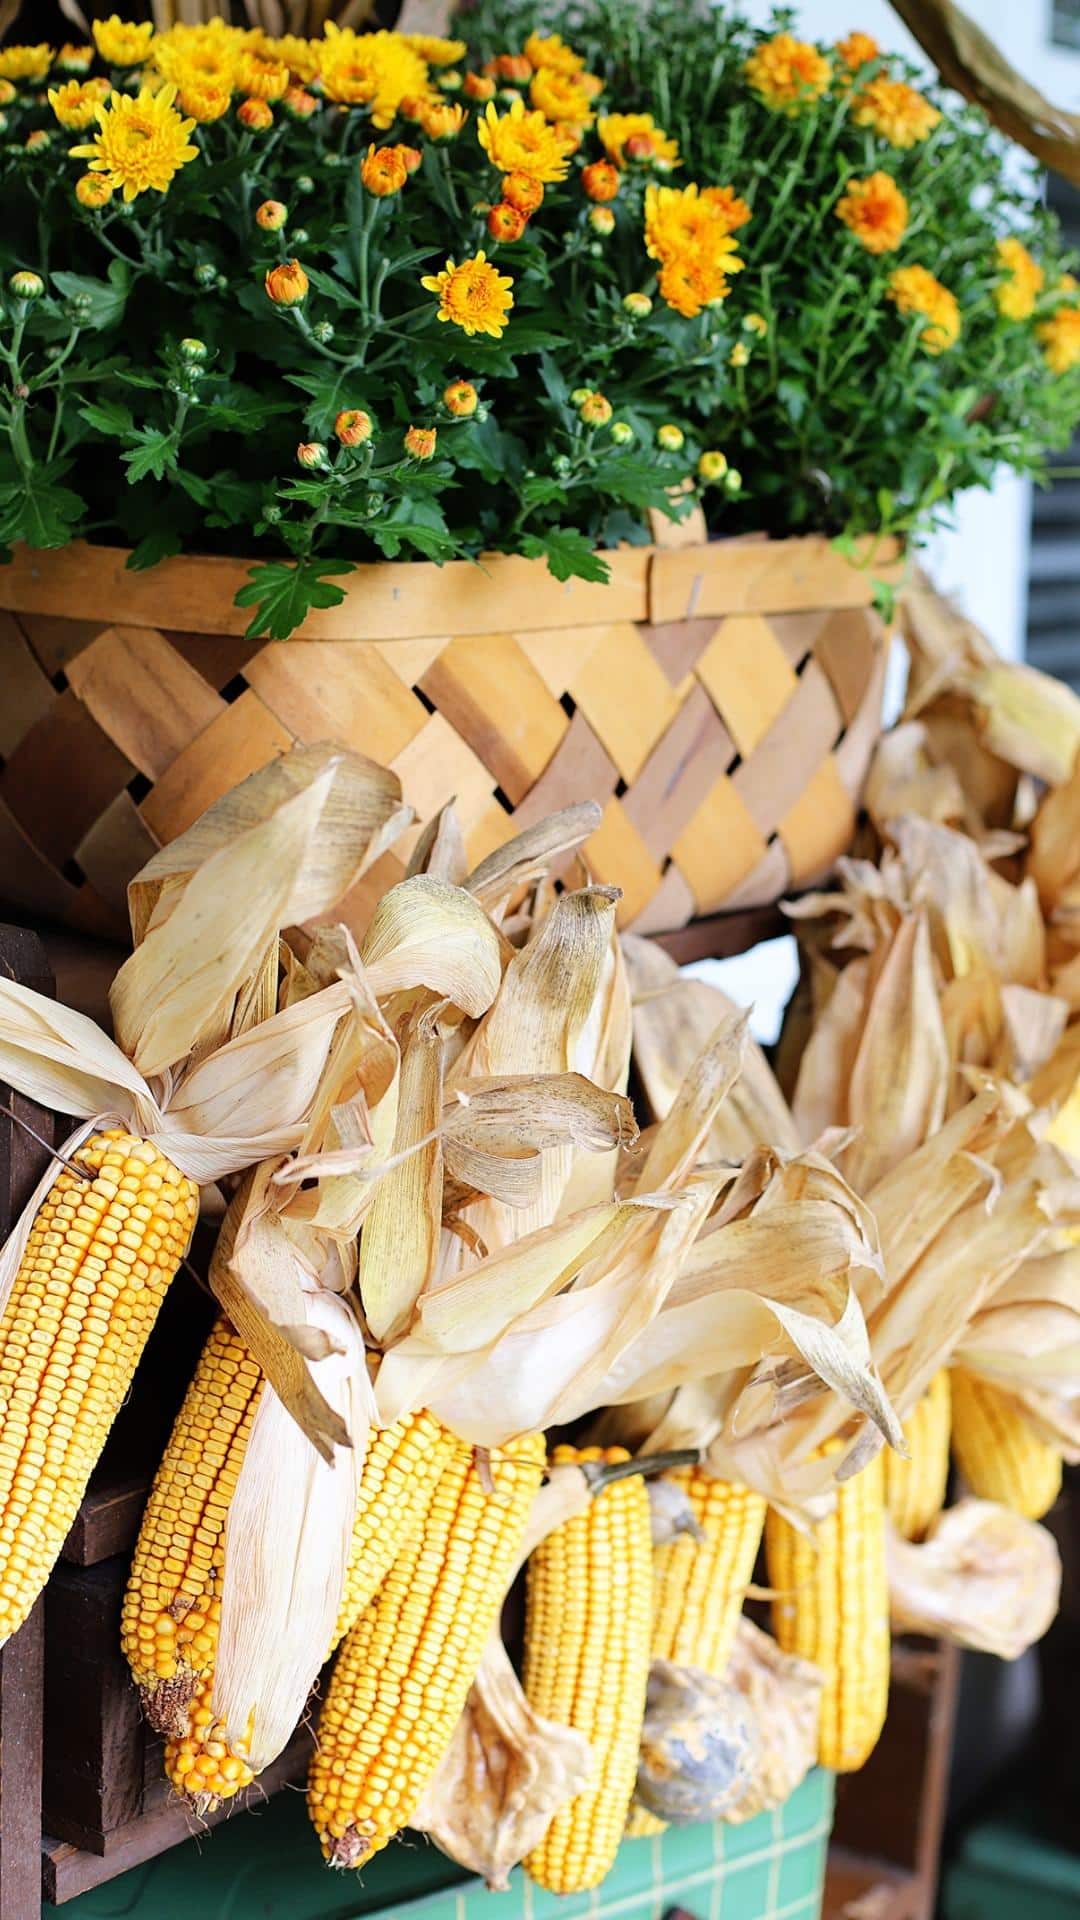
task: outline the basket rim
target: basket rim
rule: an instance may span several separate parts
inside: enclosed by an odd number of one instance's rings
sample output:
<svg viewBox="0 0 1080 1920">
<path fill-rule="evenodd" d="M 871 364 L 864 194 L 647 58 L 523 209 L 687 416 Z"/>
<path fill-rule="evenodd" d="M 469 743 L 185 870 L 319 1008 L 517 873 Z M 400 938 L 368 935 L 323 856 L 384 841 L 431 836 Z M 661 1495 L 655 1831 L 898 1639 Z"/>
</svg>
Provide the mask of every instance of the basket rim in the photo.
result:
<svg viewBox="0 0 1080 1920">
<path fill-rule="evenodd" d="M 611 573 L 607 583 L 554 579 L 544 560 L 494 553 L 474 562 L 383 561 L 359 564 L 340 580 L 345 599 L 336 607 L 313 611 L 291 639 L 390 642 L 425 638 L 552 630 L 742 614 L 828 611 L 871 606 L 878 581 L 899 582 L 903 548 L 894 536 L 864 535 L 854 543 L 854 561 L 820 534 L 779 537 L 751 534 L 680 547 L 627 546 L 603 554 Z M 52 550 L 16 546 L 12 560 L 0 568 L 0 611 L 121 627 L 146 627 L 227 637 L 244 635 L 251 616 L 233 600 L 257 559 L 181 553 L 141 572 L 126 568 L 130 549 L 79 541 Z"/>
</svg>

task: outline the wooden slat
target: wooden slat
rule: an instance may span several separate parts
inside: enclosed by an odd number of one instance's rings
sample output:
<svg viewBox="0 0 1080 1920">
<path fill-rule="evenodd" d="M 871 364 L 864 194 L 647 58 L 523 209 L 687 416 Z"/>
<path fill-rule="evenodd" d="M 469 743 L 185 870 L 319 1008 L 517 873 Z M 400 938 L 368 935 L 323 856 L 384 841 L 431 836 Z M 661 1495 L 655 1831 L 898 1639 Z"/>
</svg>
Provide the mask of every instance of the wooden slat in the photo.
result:
<svg viewBox="0 0 1080 1920">
<path fill-rule="evenodd" d="M 875 580 L 899 581 L 902 569 L 897 541 L 865 539 L 858 543 L 858 567 L 819 535 L 750 545 L 718 542 L 706 548 L 655 553 L 650 574 L 649 619 L 654 622 L 737 613 L 785 613 L 824 608 L 865 607 L 872 605 Z"/>
<path fill-rule="evenodd" d="M 734 783 L 725 775 L 720 778 L 673 845 L 672 855 L 693 893 L 699 913 L 715 911 L 765 854 L 766 840 L 739 795 Z"/>
<path fill-rule="evenodd" d="M 311 613 L 298 637 L 328 640 L 388 640 L 450 634 L 457 635 L 640 619 L 645 618 L 650 548 L 631 548 L 604 555 L 612 576 L 606 585 L 574 579 L 562 583 L 534 562 L 517 556 L 487 555 L 479 565 L 456 561 L 440 567 L 425 562 L 364 564 L 340 580 L 346 597 L 340 606 Z M 111 624 L 120 605 L 129 621 L 195 633 L 242 635 L 251 618 L 250 610 L 234 606 L 234 594 L 247 583 L 252 562 L 214 556 L 188 556 L 164 560 L 148 572 L 125 572 L 126 550 L 78 542 L 44 555 L 20 546 L 0 577 L 0 605 L 17 612 L 64 617 L 77 608 L 79 618 Z"/>
<path fill-rule="evenodd" d="M 746 952 L 763 941 L 775 938 L 789 931 L 790 927 L 778 906 L 772 904 L 755 909 L 702 917 L 675 931 L 656 935 L 657 943 L 682 966 L 704 959 L 722 959 Z"/>
<path fill-rule="evenodd" d="M 215 800 L 294 744 L 290 732 L 271 714 L 253 690 L 245 691 L 178 757 L 139 807 L 147 826 L 161 841 L 170 840 L 184 832 Z"/>
<path fill-rule="evenodd" d="M 426 709 L 392 669 L 381 650 L 365 642 L 335 643 L 313 642 L 301 648 L 275 643 L 265 647 L 250 660 L 244 674 L 265 705 L 296 738 L 310 745 L 332 739 L 387 765 L 413 740 L 427 719 Z"/>
<path fill-rule="evenodd" d="M 616 923 L 621 928 L 627 926 L 645 907 L 660 883 L 661 871 L 641 836 L 627 816 L 620 800 L 614 797 L 608 802 L 599 826 L 585 844 L 583 852 L 597 881 L 620 888 L 621 894 L 616 911 Z"/>
<path fill-rule="evenodd" d="M 92 1567 L 117 1555 L 130 1552 L 136 1541 L 149 1489 L 150 1479 L 148 1473 L 137 1473 L 119 1482 L 88 1490 L 60 1554 L 65 1562 L 82 1567 Z"/>
<path fill-rule="evenodd" d="M 162 776 L 190 743 L 224 711 L 225 703 L 155 627 L 121 626 L 108 628 L 67 664 L 68 682 L 101 728 L 143 775 L 153 780 Z"/>
<path fill-rule="evenodd" d="M 784 710 L 796 690 L 797 680 L 793 667 L 766 620 L 758 614 L 730 616 L 719 625 L 712 640 L 695 665 L 694 672 L 722 716 L 740 754 L 749 757 Z"/>
<path fill-rule="evenodd" d="M 831 757 L 819 765 L 793 805 L 779 822 L 778 834 L 787 853 L 792 884 L 803 884 L 823 874 L 849 843 L 855 826 L 854 806 Z"/>
<path fill-rule="evenodd" d="M 633 782 L 653 747 L 676 715 L 678 700 L 669 680 L 631 622 L 606 628 L 575 675 L 568 689 L 627 782 Z"/>
<path fill-rule="evenodd" d="M 524 798 L 551 760 L 567 730 L 569 718 L 514 638 L 502 634 L 457 638 L 443 648 L 420 682 L 421 689 L 474 751 L 514 805 Z"/>
<path fill-rule="evenodd" d="M 7 757 L 29 729 L 49 710 L 55 697 L 54 687 L 32 652 L 19 626 L 11 615 L 0 613 L 0 685 L 3 689 L 3 698 L 0 702 L 0 754 Z"/>
</svg>

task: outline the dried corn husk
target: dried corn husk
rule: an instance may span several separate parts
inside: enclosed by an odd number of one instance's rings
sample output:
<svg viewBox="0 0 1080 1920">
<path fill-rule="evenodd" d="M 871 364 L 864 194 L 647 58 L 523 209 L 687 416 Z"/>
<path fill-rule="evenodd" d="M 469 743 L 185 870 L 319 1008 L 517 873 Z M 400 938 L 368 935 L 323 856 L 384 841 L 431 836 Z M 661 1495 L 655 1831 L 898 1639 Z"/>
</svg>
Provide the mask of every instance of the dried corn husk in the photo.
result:
<svg viewBox="0 0 1080 1920">
<path fill-rule="evenodd" d="M 586 1786 L 594 1765 L 590 1744 L 578 1731 L 543 1718 L 530 1706 L 499 1636 L 490 1636 L 479 1669 L 451 1743 L 409 1821 L 413 1829 L 429 1833 L 441 1850 L 463 1867 L 482 1876 L 491 1889 L 506 1890 L 510 1871 L 541 1838 L 557 1811 Z"/>
<path fill-rule="evenodd" d="M 961 1501 L 937 1517 L 924 1544 L 906 1542 L 890 1526 L 888 1538 L 888 1567 L 892 1624 L 897 1631 L 921 1633 L 1015 1660 L 1044 1634 L 1056 1614 L 1060 1598 L 1061 1564 L 1057 1546 L 1049 1530 L 995 1503 L 970 1499 Z"/>
<path fill-rule="evenodd" d="M 782 1652 L 774 1640 L 743 1616 L 739 1622 L 725 1677 L 728 1686 L 745 1700 L 747 1710 L 758 1732 L 753 1766 L 739 1782 L 739 1792 L 721 1817 L 734 1825 L 783 1805 L 817 1760 L 821 1691 L 825 1680 L 821 1670 L 807 1660 Z"/>
<path fill-rule="evenodd" d="M 635 1803 L 667 1823 L 678 1825 L 727 1817 L 757 1766 L 761 1727 L 746 1714 L 744 1698 L 724 1680 L 701 1669 L 660 1659 L 651 1664 L 635 1791 Z"/>
</svg>

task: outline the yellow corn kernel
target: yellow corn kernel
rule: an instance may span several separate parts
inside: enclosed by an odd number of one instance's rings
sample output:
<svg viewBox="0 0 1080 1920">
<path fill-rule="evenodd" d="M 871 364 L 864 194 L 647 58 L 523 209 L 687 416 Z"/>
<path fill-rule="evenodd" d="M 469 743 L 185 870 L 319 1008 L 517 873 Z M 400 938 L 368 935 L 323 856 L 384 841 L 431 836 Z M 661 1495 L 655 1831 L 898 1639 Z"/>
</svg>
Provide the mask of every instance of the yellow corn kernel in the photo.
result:
<svg viewBox="0 0 1080 1920">
<path fill-rule="evenodd" d="M 422 1522 L 439 1479 L 454 1452 L 456 1441 L 435 1417 L 427 1410 L 405 1417 L 387 1428 L 372 1432 L 363 1463 L 344 1594 L 330 1652 L 334 1651 L 352 1628 L 376 1592 L 402 1546 Z"/>
<path fill-rule="evenodd" d="M 952 1402 L 952 1443 L 955 1462 L 973 1496 L 998 1502 L 1031 1520 L 1040 1520 L 1054 1504 L 1062 1484 L 1062 1457 L 1060 1451 L 1042 1439 L 1016 1402 L 1001 1388 L 959 1367 L 951 1372 Z"/>
<path fill-rule="evenodd" d="M 189 1699 L 186 1729 L 165 1743 L 164 1772 L 175 1790 L 193 1804 L 195 1810 L 201 1817 L 251 1783 L 255 1776 L 246 1758 L 248 1743 L 246 1739 L 228 1742 L 224 1728 L 215 1718 L 212 1706 L 213 1670 L 199 1676 L 194 1695 Z"/>
<path fill-rule="evenodd" d="M 543 1888 L 556 1893 L 581 1892 L 599 1885 L 611 1867 L 624 1830 L 636 1776 L 650 1660 L 651 1567 L 652 1554 L 649 1503 L 643 1480 L 635 1476 L 614 1482 L 594 1497 L 586 1512 L 560 1525 L 539 1544 L 528 1563 L 524 1688 L 537 1713 L 583 1733 L 593 1750 L 594 1770 L 589 1785 L 557 1813 L 540 1843 L 525 1858 L 526 1873 Z M 557 1448 L 551 1464 L 614 1463 L 629 1458 L 625 1450 Z"/>
<path fill-rule="evenodd" d="M 681 1490 L 704 1538 L 697 1540 L 688 1531 L 653 1549 L 653 1613 L 651 1657 L 700 1668 L 719 1678 L 727 1665 L 746 1591 L 752 1579 L 765 1519 L 765 1499 L 750 1489 L 709 1476 L 701 1466 L 689 1466 L 663 1476 Z M 665 1823 L 642 1807 L 634 1806 L 626 1826 L 628 1838 L 663 1832 Z"/>
<path fill-rule="evenodd" d="M 264 1381 L 259 1364 L 226 1318 L 219 1318 L 208 1337 L 158 1469 L 142 1521 L 123 1607 L 122 1644 L 151 1726 L 163 1734 L 176 1736 L 187 1732 L 189 1707 L 202 1676 L 212 1673 L 219 1626 L 224 1558 L 224 1528 Z"/>
<path fill-rule="evenodd" d="M 768 1581 L 778 1594 L 772 1605 L 773 1630 L 782 1649 L 813 1661 L 826 1675 L 821 1705 L 819 1763 L 842 1773 L 860 1768 L 875 1747 L 887 1712 L 890 1660 L 889 1606 L 885 1556 L 884 1471 L 880 1453 L 865 1469 L 836 1488 L 836 1508 L 807 1536 L 770 1508 L 765 1527 Z"/>
<path fill-rule="evenodd" d="M 886 1506 L 897 1529 L 908 1540 L 921 1540 L 944 1504 L 948 1476 L 951 1409 L 949 1371 L 943 1367 L 934 1376 L 927 1390 L 905 1420 L 903 1430 L 910 1457 L 906 1460 L 890 1448 L 885 1457 Z"/>
<path fill-rule="evenodd" d="M 308 1789 L 309 1811 L 326 1858 L 335 1867 L 360 1867 L 406 1824 L 452 1736 L 477 1669 L 487 1635 L 497 1617 L 544 1465 L 544 1436 L 535 1434 L 489 1452 L 493 1491 L 488 1492 L 471 1448 L 456 1442 L 419 1527 L 402 1548 L 375 1595 L 345 1640 L 322 1709 Z"/>
<path fill-rule="evenodd" d="M 92 1135 L 74 1156 L 94 1177 L 88 1180 L 63 1168 L 36 1216 L 0 1324 L 0 1509 L 6 1521 L 0 1546 L 0 1644 L 25 1621 L 61 1549 L 116 1414 L 126 1395 L 165 1293 L 188 1247 L 198 1211 L 198 1188 L 152 1145 L 119 1129 Z"/>
</svg>

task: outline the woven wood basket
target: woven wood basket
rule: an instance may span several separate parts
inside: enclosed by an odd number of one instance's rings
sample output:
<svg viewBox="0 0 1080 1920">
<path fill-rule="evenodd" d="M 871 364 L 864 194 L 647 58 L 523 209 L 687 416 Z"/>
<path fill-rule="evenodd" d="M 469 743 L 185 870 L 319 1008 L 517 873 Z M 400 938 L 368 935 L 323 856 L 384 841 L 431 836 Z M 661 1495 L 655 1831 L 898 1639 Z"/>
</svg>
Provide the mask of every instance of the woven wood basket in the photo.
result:
<svg viewBox="0 0 1080 1920">
<path fill-rule="evenodd" d="M 555 582 L 543 563 L 499 555 L 481 566 L 383 563 L 355 571 L 341 606 L 313 614 L 290 643 L 244 639 L 247 614 L 231 604 L 250 563 L 224 558 L 177 557 L 144 574 L 124 571 L 125 552 L 78 543 L 51 553 L 21 551 L 0 573 L 0 896 L 17 909 L 106 936 L 126 934 L 125 886 L 152 851 L 181 832 L 218 796 L 296 741 L 337 740 L 392 766 L 422 820 L 454 796 L 474 862 L 520 827 L 573 800 L 595 797 L 605 813 L 586 850 L 593 876 L 622 887 L 621 924 L 646 933 L 676 929 L 696 915 L 766 903 L 822 874 L 849 841 L 863 777 L 879 726 L 886 635 L 870 604 L 873 579 L 896 574 L 896 546 L 879 541 L 864 569 L 816 537 L 625 549 L 612 555 L 609 583 Z M 346 905 L 350 923 L 362 930 L 370 899 L 403 871 L 409 840 L 384 857 Z"/>
</svg>

